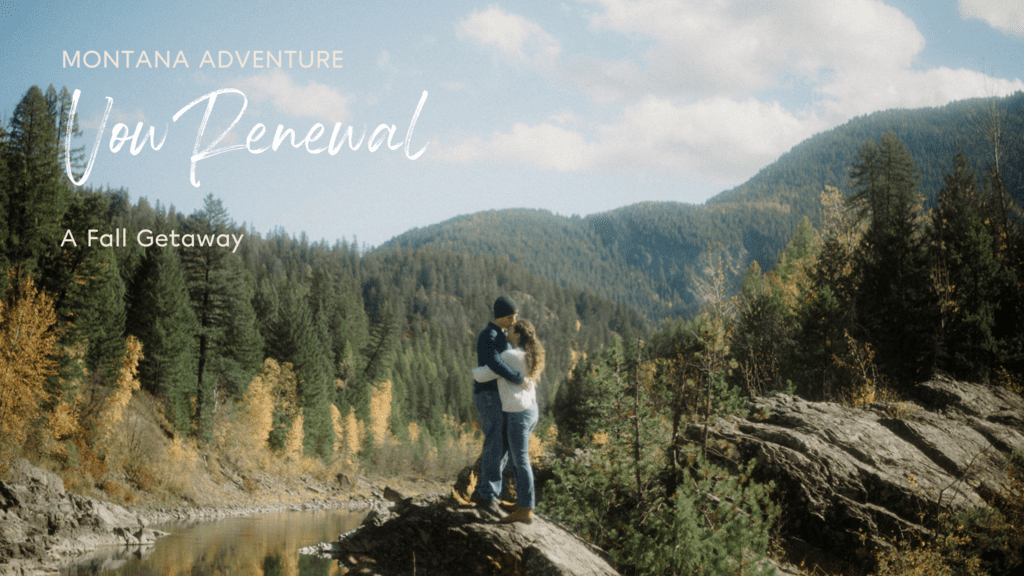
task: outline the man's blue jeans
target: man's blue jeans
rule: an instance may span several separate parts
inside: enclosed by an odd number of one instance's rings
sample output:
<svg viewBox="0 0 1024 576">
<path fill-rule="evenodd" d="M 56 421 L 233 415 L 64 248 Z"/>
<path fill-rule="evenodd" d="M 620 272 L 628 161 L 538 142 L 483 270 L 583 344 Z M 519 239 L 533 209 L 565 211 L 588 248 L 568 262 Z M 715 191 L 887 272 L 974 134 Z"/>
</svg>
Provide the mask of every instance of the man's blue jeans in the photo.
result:
<svg viewBox="0 0 1024 576">
<path fill-rule="evenodd" d="M 502 490 L 502 474 L 508 459 L 508 454 L 504 433 L 505 413 L 503 413 L 499 393 L 495 390 L 485 390 L 474 394 L 474 401 L 480 416 L 482 430 L 484 434 L 484 441 L 481 457 L 481 472 L 477 484 L 476 491 L 481 499 L 487 503 L 498 498 Z"/>
<path fill-rule="evenodd" d="M 531 434 L 538 422 L 539 414 L 538 408 L 536 404 L 521 412 L 506 412 L 505 414 L 509 451 L 515 471 L 517 498 L 517 506 L 521 509 L 533 509 L 535 505 L 534 479 L 529 454 L 529 442 Z"/>
</svg>

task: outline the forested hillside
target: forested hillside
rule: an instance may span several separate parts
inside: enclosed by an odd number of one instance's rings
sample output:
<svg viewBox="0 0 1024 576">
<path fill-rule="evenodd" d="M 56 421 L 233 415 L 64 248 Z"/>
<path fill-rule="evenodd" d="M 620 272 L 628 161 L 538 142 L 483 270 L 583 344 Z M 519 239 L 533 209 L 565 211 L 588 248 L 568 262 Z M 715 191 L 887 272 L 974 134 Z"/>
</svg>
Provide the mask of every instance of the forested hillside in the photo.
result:
<svg viewBox="0 0 1024 576">
<path fill-rule="evenodd" d="M 764 271 L 771 270 L 805 215 L 815 227 L 821 223 L 820 195 L 829 185 L 849 194 L 851 187 L 849 173 L 863 144 L 893 131 L 906 146 L 921 177 L 916 190 L 924 197 L 924 208 L 933 208 L 955 153 L 962 152 L 981 175 L 997 164 L 1006 188 L 1019 203 L 1024 199 L 1024 92 L 1006 97 L 966 100 L 936 108 L 882 111 L 857 118 L 802 142 L 742 185 L 721 193 L 701 206 L 667 202 L 642 203 L 583 218 L 559 216 L 534 210 L 495 211 L 455 218 L 437 225 L 410 231 L 384 244 L 465 251 L 478 254 L 507 254 L 540 275 L 566 286 L 590 289 L 642 312 L 653 327 L 666 318 L 691 317 L 700 309 L 711 261 L 724 256 L 735 289 L 744 270 L 754 259 Z"/>
<path fill-rule="evenodd" d="M 120 189 L 72 188 L 61 167 L 63 135 L 78 128 L 61 124 L 70 100 L 66 90 L 30 88 L 0 135 L 2 150 L 2 265 L 10 302 L 28 301 L 17 292 L 33 287 L 42 291 L 35 307 L 52 308 L 55 316 L 46 332 L 59 339 L 46 351 L 49 386 L 39 397 L 49 409 L 85 416 L 85 393 L 103 398 L 117 388 L 125 356 L 133 350 L 140 385 L 163 403 L 170 434 L 209 440 L 215 419 L 224 406 L 240 402 L 268 357 L 292 370 L 295 381 L 275 391 L 271 445 L 283 450 L 297 422 L 304 452 L 329 460 L 334 456 L 338 421 L 349 416 L 369 423 L 373 395 L 387 382 L 389 429 L 404 435 L 411 425 L 436 438 L 451 430 L 451 424 L 473 422 L 470 368 L 475 364 L 475 336 L 491 318 L 493 299 L 507 293 L 520 303 L 522 316 L 535 322 L 549 349 L 539 400 L 545 408 L 554 396 L 558 383 L 580 356 L 597 349 L 614 336 L 629 337 L 646 329 L 639 315 L 593 291 L 562 285 L 531 270 L 507 253 L 472 253 L 459 247 L 383 248 L 364 254 L 348 243 L 314 243 L 279 230 L 265 237 L 234 222 L 221 201 L 210 194 L 201 209 L 188 215 Z M 551 246 L 567 246 L 564 233 L 551 232 Z M 72 152 L 74 169 L 81 169 L 81 149 Z M 599 285 L 600 274 L 588 277 L 593 286 Z"/>
<path fill-rule="evenodd" d="M 445 252 L 498 256 L 532 273 L 574 290 L 584 290 L 595 296 L 615 301 L 647 315 L 648 320 L 670 315 L 673 300 L 663 300 L 669 286 L 662 280 L 641 273 L 619 254 L 614 244 L 609 244 L 599 231 L 579 217 L 565 218 L 543 210 L 527 209 L 497 210 L 456 217 L 437 225 L 410 231 L 387 242 L 378 250 L 384 252 L 400 247 L 404 249 L 423 248 Z"/>
</svg>

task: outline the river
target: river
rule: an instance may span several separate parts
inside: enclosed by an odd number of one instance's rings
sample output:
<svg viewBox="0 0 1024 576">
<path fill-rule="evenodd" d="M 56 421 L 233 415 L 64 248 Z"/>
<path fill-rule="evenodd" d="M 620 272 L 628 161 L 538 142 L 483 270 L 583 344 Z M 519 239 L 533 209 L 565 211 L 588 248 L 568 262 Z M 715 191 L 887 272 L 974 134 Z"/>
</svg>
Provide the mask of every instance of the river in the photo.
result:
<svg viewBox="0 0 1024 576">
<path fill-rule="evenodd" d="M 97 576 L 101 575 L 150 576 L 202 575 L 326 576 L 340 574 L 338 562 L 298 554 L 298 549 L 321 542 L 334 541 L 341 534 L 356 528 L 366 515 L 366 511 L 330 510 L 326 511 L 293 511 L 188 524 L 178 523 L 152 526 L 169 533 L 153 546 L 140 551 L 118 549 L 101 550 L 60 571 L 61 576 Z"/>
</svg>

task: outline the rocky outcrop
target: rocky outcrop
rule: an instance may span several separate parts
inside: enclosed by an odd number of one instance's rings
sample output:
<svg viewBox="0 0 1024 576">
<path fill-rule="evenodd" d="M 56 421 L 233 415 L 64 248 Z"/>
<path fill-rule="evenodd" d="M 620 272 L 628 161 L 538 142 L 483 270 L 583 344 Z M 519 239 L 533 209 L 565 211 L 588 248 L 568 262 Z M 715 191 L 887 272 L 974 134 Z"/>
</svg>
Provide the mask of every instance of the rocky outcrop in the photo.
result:
<svg viewBox="0 0 1024 576">
<path fill-rule="evenodd" d="M 303 553 L 329 556 L 337 559 L 350 570 L 366 569 L 375 574 L 416 574 L 424 576 L 459 574 L 528 574 L 532 576 L 609 575 L 617 574 L 598 549 L 540 515 L 535 515 L 531 524 L 503 524 L 451 496 L 427 498 L 417 501 L 392 492 L 390 496 L 395 505 L 386 513 L 371 513 L 360 528 L 341 536 L 339 541 L 304 550 Z"/>
<path fill-rule="evenodd" d="M 164 533 L 147 527 L 146 520 L 115 504 L 103 502 L 65 491 L 62 480 L 56 475 L 33 466 L 24 460 L 18 460 L 7 476 L 7 481 L 0 482 L 0 575 L 17 574 L 32 574 L 42 571 L 54 571 L 66 559 L 103 546 L 126 546 L 133 547 L 152 544 Z"/>
<path fill-rule="evenodd" d="M 1006 455 L 1012 451 L 1024 451 L 1024 400 L 1007 390 L 938 377 L 912 388 L 907 401 L 853 407 L 834 403 L 812 402 L 785 395 L 757 398 L 749 403 L 750 417 L 719 422 L 711 436 L 738 446 L 741 461 L 756 460 L 755 477 L 776 484 L 775 498 L 783 505 L 779 530 L 787 557 L 770 560 L 778 573 L 815 573 L 815 565 L 855 572 L 869 568 L 876 552 L 903 537 L 927 534 L 938 514 L 982 507 L 1005 496 L 1010 488 Z M 615 574 L 603 553 L 540 515 L 531 525 L 501 525 L 484 517 L 464 501 L 475 485 L 476 470 L 469 466 L 457 477 L 452 496 L 418 504 L 393 494 L 393 512 L 371 515 L 361 528 L 307 553 L 330 554 L 351 569 L 370 567 L 379 574 L 427 574 L 467 573 L 556 574 Z M 539 492 L 550 474 L 538 474 Z M 697 439 L 704 431 L 693 426 L 689 432 Z"/>
<path fill-rule="evenodd" d="M 1009 391 L 940 377 L 914 387 L 911 402 L 873 404 L 858 408 L 832 403 L 810 402 L 784 395 L 754 399 L 750 406 L 751 417 L 721 423 L 715 436 L 738 445 L 744 460 L 757 459 L 755 474 L 763 481 L 774 480 L 782 507 L 782 530 L 792 548 L 810 566 L 816 557 L 862 565 L 880 547 L 888 547 L 897 536 L 926 533 L 939 511 L 956 512 L 983 506 L 1009 489 L 1005 455 L 1012 450 L 1024 451 L 1024 400 Z"/>
<path fill-rule="evenodd" d="M 858 408 L 832 403 L 811 402 L 783 395 L 753 399 L 748 417 L 719 423 L 713 436 L 736 444 L 743 460 L 755 459 L 757 479 L 774 481 L 782 508 L 780 531 L 791 561 L 775 567 L 787 574 L 794 563 L 815 574 L 814 563 L 842 562 L 862 569 L 878 548 L 888 547 L 895 537 L 927 533 L 937 513 L 972 509 L 999 498 L 1009 490 L 1005 455 L 1013 450 L 1024 452 L 1024 400 L 1008 391 L 939 377 L 913 388 L 906 403 L 877 403 Z M 603 553 L 539 513 L 531 525 L 502 525 L 486 517 L 465 502 L 475 479 L 470 467 L 460 477 L 451 496 L 409 498 L 388 489 L 378 497 L 392 501 L 391 511 L 378 506 L 361 528 L 303 552 L 332 556 L 353 571 L 366 569 L 379 574 L 615 574 Z M 154 540 L 161 534 L 146 527 L 154 521 L 122 507 L 66 492 L 59 477 L 20 461 L 0 485 L 0 576 L 55 571 L 66 558 L 103 546 L 138 546 Z M 538 466 L 538 483 L 552 476 L 549 467 Z M 172 518 L 193 517 L 196 511 L 168 511 Z"/>
</svg>

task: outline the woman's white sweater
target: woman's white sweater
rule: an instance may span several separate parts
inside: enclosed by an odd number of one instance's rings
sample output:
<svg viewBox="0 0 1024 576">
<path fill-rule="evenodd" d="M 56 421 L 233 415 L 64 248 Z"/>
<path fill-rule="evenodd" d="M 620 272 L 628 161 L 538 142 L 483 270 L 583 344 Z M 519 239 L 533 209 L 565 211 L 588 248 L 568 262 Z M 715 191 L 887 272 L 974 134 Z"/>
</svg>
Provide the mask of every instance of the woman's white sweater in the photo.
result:
<svg viewBox="0 0 1024 576">
<path fill-rule="evenodd" d="M 499 376 L 487 366 L 478 366 L 472 370 L 475 382 L 486 382 L 497 379 L 503 412 L 521 412 L 532 406 L 536 405 L 536 381 L 529 378 L 524 378 L 523 385 L 516 385 Z M 528 373 L 526 362 L 526 354 L 524 350 L 512 348 L 500 354 L 502 359 L 513 369 L 524 375 Z"/>
</svg>

